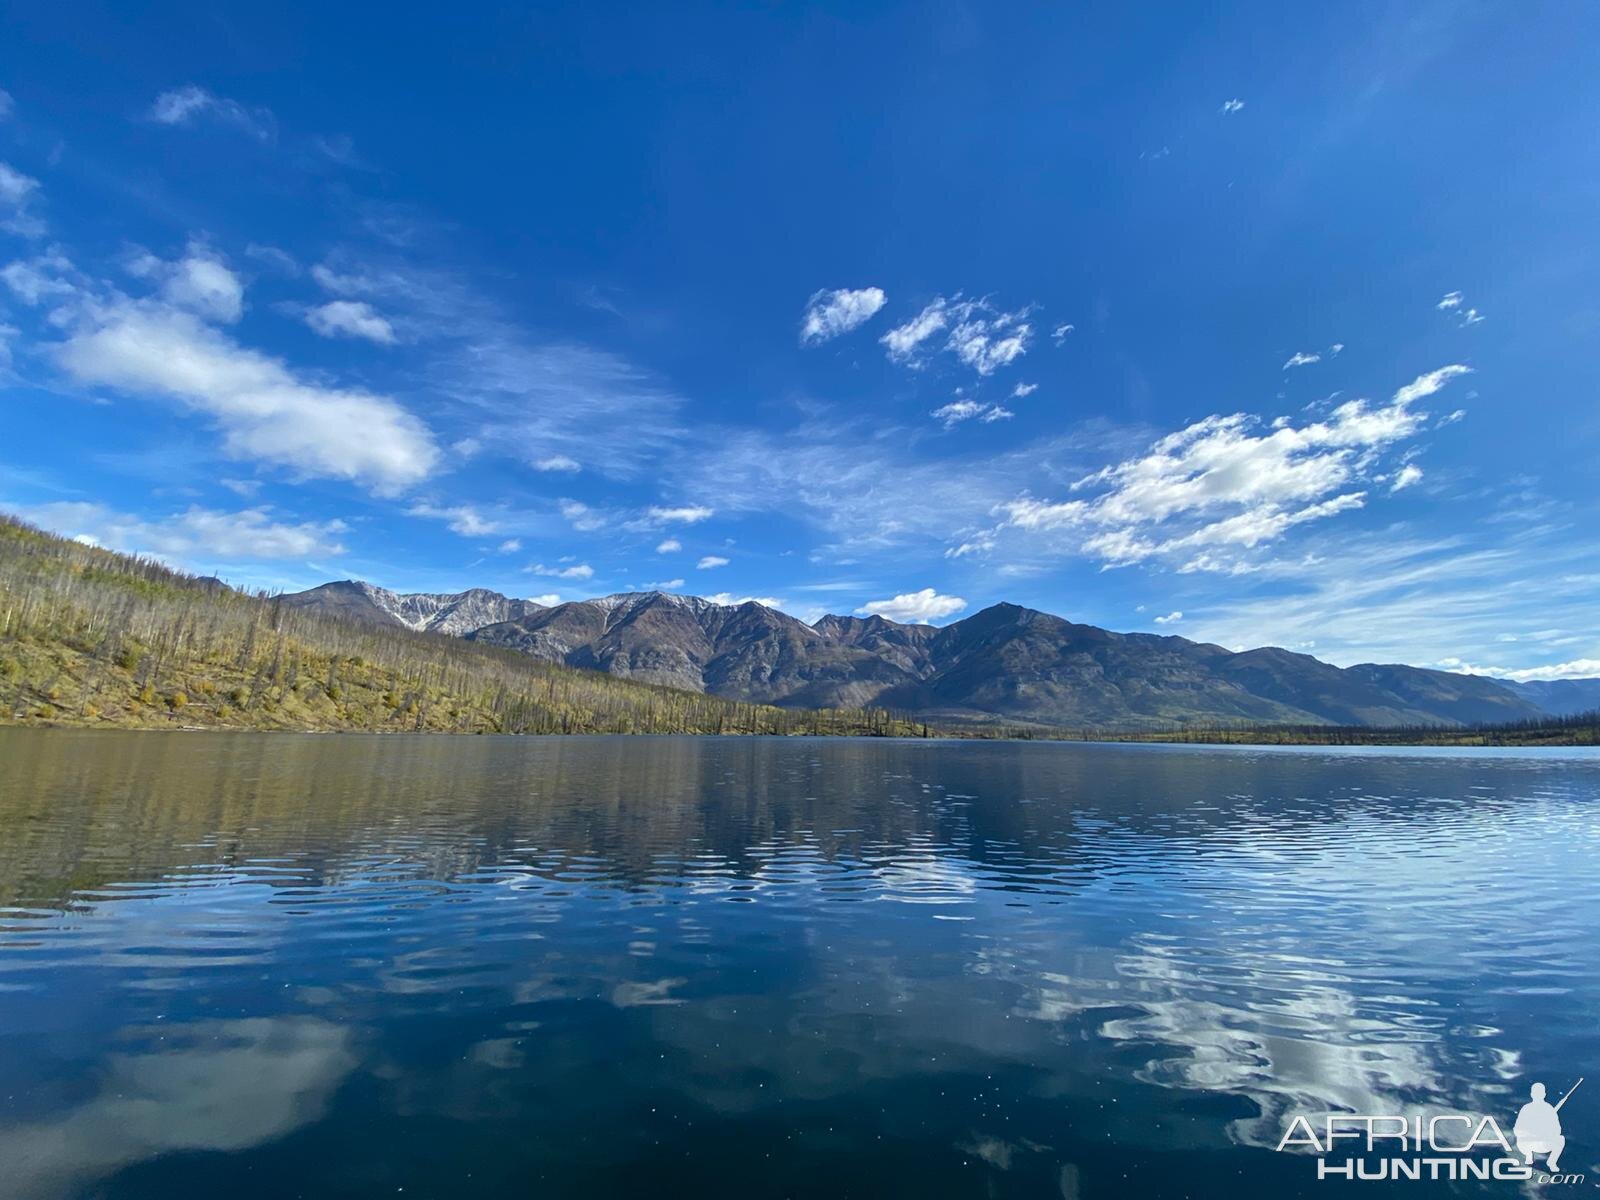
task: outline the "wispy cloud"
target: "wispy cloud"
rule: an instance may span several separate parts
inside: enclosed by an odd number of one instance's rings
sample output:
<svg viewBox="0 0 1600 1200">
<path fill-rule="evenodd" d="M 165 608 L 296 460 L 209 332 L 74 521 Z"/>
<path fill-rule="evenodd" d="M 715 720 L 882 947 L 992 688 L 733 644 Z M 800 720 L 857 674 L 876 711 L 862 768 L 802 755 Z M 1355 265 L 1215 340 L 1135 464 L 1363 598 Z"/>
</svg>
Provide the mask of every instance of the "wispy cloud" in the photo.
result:
<svg viewBox="0 0 1600 1200">
<path fill-rule="evenodd" d="M 930 415 L 941 422 L 947 431 L 961 423 L 975 418 L 987 423 L 1010 418 L 1015 414 L 1001 405 L 965 400 L 957 400 L 932 411 Z"/>
<path fill-rule="evenodd" d="M 1286 371 L 1293 368 L 1317 363 L 1321 361 L 1321 354 L 1313 352 L 1295 352 L 1283 365 L 1282 369 Z"/>
<path fill-rule="evenodd" d="M 853 330 L 870 320 L 886 303 L 885 292 L 876 286 L 857 289 L 826 289 L 815 292 L 810 298 L 801 322 L 800 341 L 806 345 L 819 344 Z"/>
<path fill-rule="evenodd" d="M 729 565 L 730 561 L 727 557 L 715 555 L 707 555 L 700 558 L 695 565 L 698 570 L 706 570 L 718 568 Z"/>
<path fill-rule="evenodd" d="M 331 338 L 353 338 L 366 340 L 381 345 L 394 345 L 397 339 L 393 325 L 365 302 L 344 300 L 336 300 L 308 309 L 305 315 L 307 325 L 321 336 Z"/>
<path fill-rule="evenodd" d="M 1078 480 L 1070 490 L 1093 494 L 1083 498 L 1044 501 L 1026 495 L 1001 506 L 1002 528 L 1070 536 L 1074 549 L 1112 567 L 1158 559 L 1178 560 L 1181 570 L 1230 572 L 1249 567 L 1237 553 L 1277 539 L 1288 529 L 1363 506 L 1367 493 L 1350 487 L 1372 476 L 1382 450 L 1422 430 L 1429 416 L 1410 407 L 1470 369 L 1454 363 L 1425 374 L 1397 390 L 1387 406 L 1354 399 L 1337 407 L 1323 420 L 1298 427 L 1280 419 L 1269 431 L 1257 432 L 1258 421 L 1244 414 L 1208 417 L 1154 443 L 1146 453 Z"/>
<path fill-rule="evenodd" d="M 197 569 L 205 569 L 221 560 L 300 559 L 344 554 L 345 548 L 339 539 L 348 527 L 341 521 L 291 523 L 275 519 L 270 508 L 263 506 L 232 512 L 195 507 L 168 516 L 151 518 L 116 512 L 99 503 L 63 502 L 20 508 L 20 512 L 27 520 L 63 535 L 124 552 L 149 554 Z"/>
<path fill-rule="evenodd" d="M 494 520 L 484 517 L 475 506 L 463 504 L 441 506 L 423 502 L 412 504 L 407 510 L 409 515 L 443 521 L 451 531 L 463 536 L 478 538 L 498 532 L 501 526 Z"/>
<path fill-rule="evenodd" d="M 249 107 L 234 100 L 218 96 L 203 87 L 191 84 L 163 92 L 157 96 L 148 113 L 148 118 L 156 123 L 169 126 L 190 126 L 206 120 L 236 128 L 262 140 L 270 140 L 275 136 L 276 123 L 270 110 L 263 107 Z"/>
<path fill-rule="evenodd" d="M 41 192 L 39 181 L 6 163 L 0 161 L 0 229 L 18 236 L 30 238 L 42 237 L 47 231 L 46 223 L 32 210 Z"/>
<path fill-rule="evenodd" d="M 984 377 L 1024 356 L 1033 334 L 1028 307 L 1008 312 L 996 310 L 987 299 L 967 300 L 959 296 L 934 298 L 917 316 L 891 330 L 880 339 L 890 360 L 914 368 L 924 366 L 932 349 L 944 350 Z"/>
<path fill-rule="evenodd" d="M 1222 114 L 1233 114 L 1239 112 L 1245 107 L 1245 103 L 1241 99 L 1235 98 L 1231 98 L 1223 102 L 1219 110 Z"/>
</svg>

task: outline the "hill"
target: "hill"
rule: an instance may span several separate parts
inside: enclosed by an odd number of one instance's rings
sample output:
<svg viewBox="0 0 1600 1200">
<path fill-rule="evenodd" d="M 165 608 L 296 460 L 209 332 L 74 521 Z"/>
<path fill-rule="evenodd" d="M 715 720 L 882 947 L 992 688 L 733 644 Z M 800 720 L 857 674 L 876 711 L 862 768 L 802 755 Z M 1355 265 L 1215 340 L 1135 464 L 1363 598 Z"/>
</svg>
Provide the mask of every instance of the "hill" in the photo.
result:
<svg viewBox="0 0 1600 1200">
<path fill-rule="evenodd" d="M 68 541 L 0 516 L 0 722 L 162 727 L 549 733 L 708 733 L 911 734 L 925 731 L 881 712 L 810 712 L 756 705 L 543 662 L 499 646 L 447 636 L 470 614 L 506 615 L 531 611 L 498 603 L 492 592 L 400 601 L 395 614 L 376 619 L 348 589 L 318 589 L 327 603 L 248 594 L 142 559 Z"/>
</svg>

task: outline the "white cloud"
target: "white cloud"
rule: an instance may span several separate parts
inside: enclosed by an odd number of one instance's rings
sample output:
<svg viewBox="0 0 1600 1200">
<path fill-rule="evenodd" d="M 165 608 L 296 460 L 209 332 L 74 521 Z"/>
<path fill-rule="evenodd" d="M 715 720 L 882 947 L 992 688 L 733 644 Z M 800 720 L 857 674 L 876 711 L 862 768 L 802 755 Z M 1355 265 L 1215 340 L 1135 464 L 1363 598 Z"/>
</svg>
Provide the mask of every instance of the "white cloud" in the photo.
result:
<svg viewBox="0 0 1600 1200">
<path fill-rule="evenodd" d="M 498 531 L 499 527 L 495 522 L 482 516 L 476 509 L 469 505 L 437 506 L 424 502 L 414 504 L 407 510 L 409 515 L 445 521 L 451 531 L 466 537 L 483 537 Z"/>
<path fill-rule="evenodd" d="M 547 473 L 575 473 L 581 471 L 581 464 L 575 460 L 565 455 L 553 455 L 537 460 L 532 464 L 535 470 Z"/>
<path fill-rule="evenodd" d="M 396 337 L 392 324 L 363 301 L 337 300 L 309 309 L 305 315 L 306 323 L 316 333 L 326 338 L 342 337 L 363 339 L 382 345 L 395 344 Z"/>
<path fill-rule="evenodd" d="M 92 321 L 58 348 L 58 357 L 68 373 L 81 383 L 105 385 L 131 392 L 171 397 L 214 418 L 222 429 L 229 454 L 283 465 L 304 475 L 359 481 L 385 493 L 399 491 L 429 476 L 441 457 L 428 428 L 387 396 L 304 383 L 280 360 L 246 349 L 184 312 L 124 303 L 91 313 Z"/>
<path fill-rule="evenodd" d="M 217 482 L 223 487 L 244 498 L 253 497 L 260 491 L 262 481 L 253 479 L 220 478 Z"/>
<path fill-rule="evenodd" d="M 1462 326 L 1468 326 L 1480 323 L 1485 319 L 1478 309 L 1469 307 L 1462 312 L 1462 318 L 1461 322 Z"/>
<path fill-rule="evenodd" d="M 8 119 L 14 113 L 14 101 L 12 96 L 3 89 L 0 89 L 0 120 Z"/>
<path fill-rule="evenodd" d="M 1317 363 L 1322 359 L 1319 353 L 1295 352 L 1283 365 L 1283 370 L 1288 370 L 1297 367 Z"/>
<path fill-rule="evenodd" d="M 961 400 L 944 405 L 929 414 L 942 422 L 947 429 L 963 421 L 976 417 L 987 410 L 988 405 L 968 400 Z"/>
<path fill-rule="evenodd" d="M 1026 310 L 1013 313 L 1005 313 L 993 318 L 974 317 L 955 326 L 951 333 L 949 347 L 961 361 L 972 367 L 978 374 L 987 376 L 999 367 L 1007 365 L 1025 354 L 1032 330 L 1029 324 L 1022 320 Z"/>
<path fill-rule="evenodd" d="M 1329 352 L 1330 356 L 1337 356 L 1345 347 L 1344 343 L 1335 342 L 1329 346 Z"/>
<path fill-rule="evenodd" d="M 997 312 L 986 299 L 966 300 L 959 295 L 952 298 L 936 297 L 915 318 L 889 331 L 881 340 L 891 361 L 916 368 L 924 365 L 931 340 L 948 329 L 948 335 L 938 348 L 953 354 L 983 377 L 1025 355 L 1033 330 L 1027 319 L 1029 308 L 1008 312 Z"/>
<path fill-rule="evenodd" d="M 704 598 L 715 604 L 730 607 L 736 607 L 751 602 L 773 609 L 781 608 L 785 602 L 781 599 L 773 597 L 749 596 L 741 596 L 725 592 L 710 594 Z"/>
<path fill-rule="evenodd" d="M 1077 536 L 1076 550 L 1114 567 L 1182 553 L 1189 571 L 1238 571 L 1241 561 L 1214 553 L 1219 546 L 1249 549 L 1277 538 L 1288 528 L 1363 506 L 1365 491 L 1341 491 L 1354 481 L 1370 478 L 1381 450 L 1422 430 L 1428 417 L 1410 406 L 1470 369 L 1456 363 L 1430 372 L 1397 390 L 1390 404 L 1378 408 L 1359 398 L 1336 407 L 1325 419 L 1297 428 L 1282 420 L 1265 433 L 1254 432 L 1259 422 L 1243 414 L 1208 417 L 1155 442 L 1146 453 L 1080 479 L 1070 491 L 1096 493 L 1082 498 L 1043 501 L 1026 495 L 1001 506 L 1002 526 L 1039 534 L 1065 533 Z"/>
<path fill-rule="evenodd" d="M 1463 302 L 1463 293 L 1458 290 L 1447 293 L 1436 305 L 1437 310 L 1446 311 L 1459 308 Z"/>
<path fill-rule="evenodd" d="M 961 611 L 968 605 L 961 597 L 939 594 L 929 586 L 916 592 L 897 595 L 891 599 L 870 602 L 855 611 L 862 614 L 877 615 L 899 622 L 926 622 L 949 616 Z"/>
<path fill-rule="evenodd" d="M 1452 379 L 1472 373 L 1472 368 L 1459 364 L 1452 364 L 1420 376 L 1411 383 L 1397 390 L 1393 397 L 1394 403 L 1398 406 L 1405 406 L 1436 393 Z"/>
<path fill-rule="evenodd" d="M 1583 658 L 1557 664 L 1526 668 L 1507 668 L 1475 666 L 1456 658 L 1445 658 L 1434 664 L 1441 669 L 1479 675 L 1516 682 L 1549 681 L 1567 679 L 1600 677 L 1600 659 Z"/>
<path fill-rule="evenodd" d="M 1182 620 L 1184 613 L 1181 611 L 1174 611 L 1162 616 L 1154 617 L 1154 623 L 1160 625 L 1166 625 L 1176 623 Z"/>
<path fill-rule="evenodd" d="M 1224 114 L 1231 114 L 1239 112 L 1245 107 L 1245 103 L 1241 99 L 1235 98 L 1230 98 L 1223 103 L 1219 111 Z"/>
<path fill-rule="evenodd" d="M 348 528 L 340 521 L 292 524 L 274 520 L 266 505 L 233 513 L 196 507 L 166 517 L 151 519 L 115 512 L 97 503 L 61 502 L 21 509 L 28 521 L 70 537 L 130 553 L 147 553 L 203 569 L 219 559 L 295 559 L 343 554 L 345 549 L 337 538 Z"/>
<path fill-rule="evenodd" d="M 1038 390 L 1038 385 L 1034 383 L 1025 383 L 1019 382 L 1013 389 L 1011 393 L 1012 398 L 1021 399 L 1029 396 Z"/>
<path fill-rule="evenodd" d="M 129 264 L 130 273 L 159 284 L 162 297 L 168 303 L 211 320 L 231 323 L 241 318 L 243 307 L 244 285 L 221 257 L 201 243 L 192 241 L 182 259 L 169 262 L 147 253 L 138 255 Z"/>
<path fill-rule="evenodd" d="M 1013 417 L 1014 413 L 1000 405 L 983 403 L 967 400 L 959 400 L 932 411 L 930 415 L 941 422 L 947 430 L 964 421 L 977 418 L 986 423 Z"/>
<path fill-rule="evenodd" d="M 682 550 L 682 545 L 681 541 L 675 538 L 669 538 L 660 542 L 656 547 L 657 554 L 664 554 L 676 552 Z"/>
<path fill-rule="evenodd" d="M 187 85 L 158 94 L 148 114 L 150 121 L 170 126 L 188 126 L 207 119 L 234 126 L 263 140 L 270 140 L 274 135 L 275 122 L 271 112 L 264 108 L 248 108 L 236 101 L 218 96 L 196 85 Z"/>
<path fill-rule="evenodd" d="M 685 581 L 682 577 L 668 580 L 645 583 L 639 586 L 641 591 L 669 591 L 681 588 L 685 585 Z"/>
<path fill-rule="evenodd" d="M 697 569 L 703 570 L 719 568 L 728 565 L 730 560 L 725 557 L 714 555 L 708 555 L 700 558 L 696 564 Z"/>
<path fill-rule="evenodd" d="M 556 593 L 547 593 L 527 598 L 533 603 L 545 607 L 553 607 L 563 603 L 560 594 Z"/>
<path fill-rule="evenodd" d="M 558 503 L 561 514 L 578 532 L 592 532 L 603 528 L 605 524 L 605 517 L 581 502 L 570 499 L 563 499 Z"/>
<path fill-rule="evenodd" d="M 714 509 L 702 506 L 683 506 L 679 507 L 652 507 L 647 510 L 648 519 L 655 522 L 693 524 L 701 522 L 714 516 Z"/>
<path fill-rule="evenodd" d="M 38 192 L 39 185 L 37 180 L 18 171 L 8 164 L 0 162 L 0 201 L 10 206 L 20 207 Z"/>
<path fill-rule="evenodd" d="M 880 340 L 891 360 L 902 363 L 910 363 L 916 358 L 923 343 L 947 327 L 949 321 L 948 302 L 941 296 L 926 306 L 918 316 L 886 333 Z"/>
<path fill-rule="evenodd" d="M 0 228 L 23 237 L 40 237 L 47 231 L 44 222 L 30 213 L 29 208 L 39 195 L 39 184 L 37 180 L 22 173 L 6 163 L 0 161 Z"/>
<path fill-rule="evenodd" d="M 593 568 L 586 564 L 577 564 L 565 567 L 559 566 L 548 566 L 541 563 L 524 568 L 529 573 L 554 578 L 573 580 L 584 580 L 592 578 L 594 574 Z"/>
<path fill-rule="evenodd" d="M 1070 323 L 1059 323 L 1052 331 L 1052 341 L 1058 345 L 1070 334 L 1075 331 L 1075 326 Z"/>
<path fill-rule="evenodd" d="M 886 303 L 885 293 L 876 286 L 859 289 L 826 289 L 817 291 L 811 296 L 802 320 L 800 338 L 802 344 L 818 344 L 853 330 L 870 320 Z"/>
<path fill-rule="evenodd" d="M 86 286 L 86 281 L 69 260 L 57 251 L 53 250 L 30 260 L 15 260 L 0 270 L 0 277 L 19 300 L 31 307 L 54 298 L 78 296 Z"/>
<path fill-rule="evenodd" d="M 511 538 L 503 541 L 496 547 L 497 553 L 504 554 L 513 554 L 521 551 L 522 547 L 522 542 L 516 538 Z"/>
<path fill-rule="evenodd" d="M 1423 471 L 1414 464 L 1406 464 L 1395 476 L 1390 487 L 1391 493 L 1400 491 L 1417 483 L 1423 478 Z"/>
</svg>

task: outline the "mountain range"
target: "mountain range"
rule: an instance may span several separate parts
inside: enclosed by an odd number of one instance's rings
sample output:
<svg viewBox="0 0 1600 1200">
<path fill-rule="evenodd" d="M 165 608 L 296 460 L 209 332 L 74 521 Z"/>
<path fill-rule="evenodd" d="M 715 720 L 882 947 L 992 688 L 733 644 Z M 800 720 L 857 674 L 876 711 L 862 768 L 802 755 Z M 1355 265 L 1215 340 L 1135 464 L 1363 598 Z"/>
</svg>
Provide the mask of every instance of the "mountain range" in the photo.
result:
<svg viewBox="0 0 1600 1200">
<path fill-rule="evenodd" d="M 1365 725 L 1510 723 L 1600 708 L 1600 679 L 1521 684 L 1398 664 L 1362 664 L 1342 669 L 1304 654 L 1271 647 L 1239 651 L 1174 636 L 1114 632 L 1011 604 L 997 604 L 944 627 L 894 622 L 881 617 L 825 616 L 811 625 L 753 601 L 732 605 L 662 591 L 621 594 L 548 606 L 482 589 L 450 594 L 399 594 L 359 581 L 340 581 L 281 597 L 281 603 L 360 621 L 398 625 L 515 649 L 534 658 L 743 701 L 793 707 L 886 707 L 940 723 L 997 723 L 1132 730 L 1201 722 Z"/>
</svg>

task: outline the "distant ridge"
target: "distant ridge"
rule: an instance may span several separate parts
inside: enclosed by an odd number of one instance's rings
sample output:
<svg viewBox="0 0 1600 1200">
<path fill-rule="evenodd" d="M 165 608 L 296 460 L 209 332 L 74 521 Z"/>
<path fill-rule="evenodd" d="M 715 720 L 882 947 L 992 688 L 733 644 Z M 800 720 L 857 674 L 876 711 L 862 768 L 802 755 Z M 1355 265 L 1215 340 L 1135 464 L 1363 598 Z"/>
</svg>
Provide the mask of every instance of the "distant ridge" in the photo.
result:
<svg viewBox="0 0 1600 1200">
<path fill-rule="evenodd" d="M 1115 632 L 1004 602 L 943 627 L 899 623 L 880 617 L 826 615 L 811 625 L 752 600 L 735 606 L 663 591 L 624 593 L 548 606 L 479 589 L 453 594 L 398 594 L 357 581 L 344 581 L 281 597 L 285 604 L 363 620 L 386 621 L 516 650 L 536 659 L 747 702 L 806 708 L 880 706 L 941 723 L 995 723 L 1138 730 L 1217 721 L 1266 724 L 1378 726 L 1502 724 L 1594 708 L 1600 681 L 1561 681 L 1574 687 L 1542 687 L 1396 664 L 1365 664 L 1342 669 L 1304 654 L 1269 647 L 1237 652 L 1175 636 Z"/>
</svg>

